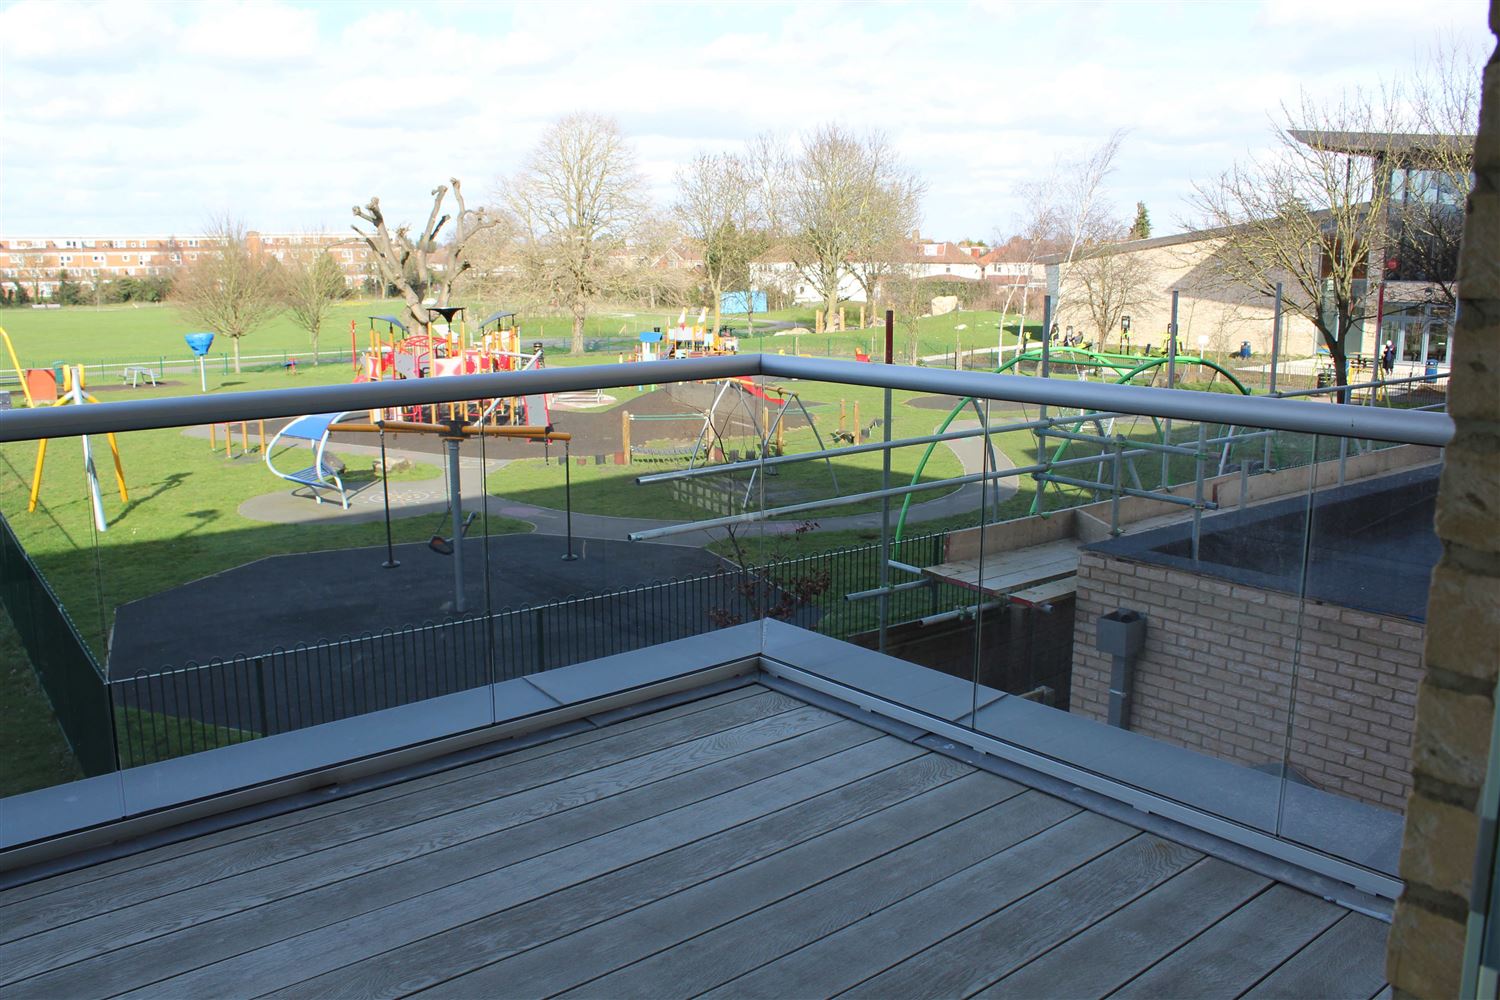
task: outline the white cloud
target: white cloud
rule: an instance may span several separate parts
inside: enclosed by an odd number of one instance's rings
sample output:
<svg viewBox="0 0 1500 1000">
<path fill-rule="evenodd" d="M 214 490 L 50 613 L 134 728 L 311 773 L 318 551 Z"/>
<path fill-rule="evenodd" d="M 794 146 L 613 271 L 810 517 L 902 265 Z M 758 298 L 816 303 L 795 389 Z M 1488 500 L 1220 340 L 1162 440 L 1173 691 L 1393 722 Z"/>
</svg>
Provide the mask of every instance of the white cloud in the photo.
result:
<svg viewBox="0 0 1500 1000">
<path fill-rule="evenodd" d="M 930 183 L 924 230 L 947 235 L 989 235 L 1016 216 L 1015 185 L 1046 171 L 1056 156 L 1091 147 L 1118 125 L 1131 128 L 1112 186 L 1123 213 L 1145 198 L 1160 228 L 1179 215 L 1184 191 L 1264 139 L 1268 112 L 1303 88 L 1327 94 L 1397 69 L 1426 28 L 1363 3 L 1354 26 L 1327 20 L 1316 3 L 1053 6 L 1021 1 L 956 5 L 651 6 L 622 4 L 412 5 L 374 9 L 284 2 L 177 5 L 24 0 L 0 11 L 0 113 L 4 120 L 5 183 L 0 186 L 0 224 L 7 230 L 89 230 L 113 220 L 127 229 L 188 231 L 213 212 L 229 210 L 264 228 L 345 227 L 350 206 L 378 193 L 394 217 L 420 215 L 432 185 L 457 174 L 477 196 L 513 169 L 548 122 L 578 108 L 614 114 L 634 137 L 654 194 L 667 199 L 676 167 L 698 149 L 730 148 L 768 128 L 791 137 L 832 119 L 856 129 L 882 128 Z M 1444 5 L 1438 26 L 1484 21 L 1481 1 Z"/>
</svg>

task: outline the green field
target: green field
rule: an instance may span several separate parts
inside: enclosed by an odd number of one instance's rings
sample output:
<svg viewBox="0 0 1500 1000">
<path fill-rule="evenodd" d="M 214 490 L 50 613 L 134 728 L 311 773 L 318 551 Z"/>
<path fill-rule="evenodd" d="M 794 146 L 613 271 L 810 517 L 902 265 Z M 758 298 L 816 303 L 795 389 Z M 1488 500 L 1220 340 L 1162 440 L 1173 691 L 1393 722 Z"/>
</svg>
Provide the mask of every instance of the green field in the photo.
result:
<svg viewBox="0 0 1500 1000">
<path fill-rule="evenodd" d="M 22 367 L 49 367 L 55 364 L 116 365 L 191 361 L 183 335 L 196 329 L 172 304 L 125 304 L 96 307 L 74 306 L 57 309 L 12 309 L 0 311 L 0 326 L 9 334 Z M 951 354 L 959 344 L 965 350 L 995 344 L 999 313 L 959 312 L 920 320 L 920 354 Z M 616 354 L 630 348 L 640 330 L 676 325 L 678 311 L 640 311 L 627 307 L 604 307 L 591 314 L 585 323 L 585 340 L 598 348 L 596 354 Z M 852 357 L 856 347 L 878 355 L 884 332 L 874 328 L 792 338 L 758 330 L 756 337 L 742 337 L 742 350 L 793 353 L 793 343 L 799 352 L 815 356 Z M 351 320 L 362 344 L 367 339 L 368 317 L 373 314 L 399 314 L 402 304 L 395 300 L 352 300 L 336 304 L 322 330 L 319 347 L 326 354 L 349 351 Z M 283 356 L 307 355 L 311 349 L 309 334 L 283 313 L 241 339 L 241 355 L 246 359 L 261 357 L 279 364 Z M 554 355 L 571 335 L 571 319 L 564 315 L 521 315 L 520 326 L 523 344 L 535 339 L 547 339 Z M 755 316 L 757 323 L 770 319 L 813 327 L 810 306 Z M 208 356 L 207 368 L 221 375 L 232 348 L 227 338 L 217 337 Z M 494 310 L 477 304 L 468 318 L 471 326 Z M 904 356 L 907 332 L 898 326 L 895 338 L 898 356 Z M 743 334 L 747 327 L 745 316 L 724 318 Z M 9 378 L 10 359 L 0 354 L 0 370 Z"/>
</svg>

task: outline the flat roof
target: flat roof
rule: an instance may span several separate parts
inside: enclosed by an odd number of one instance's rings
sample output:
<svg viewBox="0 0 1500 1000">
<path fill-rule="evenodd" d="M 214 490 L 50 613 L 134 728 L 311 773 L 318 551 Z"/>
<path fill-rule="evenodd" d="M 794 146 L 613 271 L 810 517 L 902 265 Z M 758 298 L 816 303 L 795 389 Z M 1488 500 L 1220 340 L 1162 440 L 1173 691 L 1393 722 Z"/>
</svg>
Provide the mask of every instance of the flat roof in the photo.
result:
<svg viewBox="0 0 1500 1000">
<path fill-rule="evenodd" d="M 623 718 L 605 713 L 524 745 L 376 788 L 148 849 L 0 892 L 12 940 L 0 945 L 0 986 L 29 995 L 104 995 L 143 987 L 160 994 L 238 996 L 292 987 L 305 992 L 411 992 L 434 986 L 456 995 L 656 995 L 665 993 L 832 996 L 857 986 L 878 995 L 965 995 L 991 988 L 1018 995 L 1104 996 L 1126 986 L 1142 995 L 1238 994 L 1257 986 L 1278 995 L 1376 995 L 1384 985 L 1385 923 L 1218 858 L 746 678 Z"/>
</svg>

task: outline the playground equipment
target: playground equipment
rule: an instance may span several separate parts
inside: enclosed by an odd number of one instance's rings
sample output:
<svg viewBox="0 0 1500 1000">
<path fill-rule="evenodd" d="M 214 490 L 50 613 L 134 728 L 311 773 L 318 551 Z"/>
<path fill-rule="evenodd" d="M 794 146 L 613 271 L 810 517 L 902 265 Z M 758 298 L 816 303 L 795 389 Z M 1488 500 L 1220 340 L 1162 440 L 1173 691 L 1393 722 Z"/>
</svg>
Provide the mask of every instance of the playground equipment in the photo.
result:
<svg viewBox="0 0 1500 1000">
<path fill-rule="evenodd" d="M 1040 469 L 1033 474 L 1037 487 L 1029 513 L 1043 513 L 1047 489 L 1085 491 L 1096 497 L 1109 493 L 1117 499 L 1123 494 L 1161 498 L 1170 484 L 1169 462 L 1173 454 L 1189 454 L 1194 448 L 1172 444 L 1171 421 L 1088 411 L 1049 417 L 1044 406 L 1033 421 L 1023 404 L 1024 419 L 1019 426 L 1033 432 Z M 1144 356 L 1047 345 L 1020 352 L 994 370 L 998 373 L 1015 373 L 1051 377 L 1053 369 L 1069 370 L 1080 380 L 1102 377 L 1120 384 L 1155 385 L 1160 377 L 1173 386 L 1181 380 L 1177 369 L 1210 371 L 1210 385 L 1220 377 L 1238 393 L 1247 395 L 1251 392 L 1237 377 L 1213 360 L 1195 355 Z M 1158 489 L 1146 491 L 1136 461 L 1148 455 L 1161 460 Z M 971 397 L 959 401 L 935 431 L 941 435 L 965 409 L 973 408 L 985 422 L 977 400 Z M 1199 441 L 1200 448 L 1212 445 L 1221 447 L 1220 470 L 1226 466 L 1237 428 L 1230 428 L 1227 437 Z M 1097 466 L 1093 480 L 1059 474 L 1057 470 L 1081 464 Z M 912 498 L 909 493 L 903 500 L 893 536 L 897 543 L 901 540 Z M 925 450 L 913 474 L 912 485 L 919 483 L 937 442 L 931 442 Z M 1094 454 L 1070 458 L 1067 453 L 1079 445 L 1097 448 Z M 1136 428 L 1141 419 L 1149 419 L 1152 428 L 1144 434 Z M 1115 481 L 1106 482 L 1106 469 L 1111 468 Z M 1133 485 L 1126 487 L 1120 477 L 1128 476 Z M 1049 448 L 1049 439 L 1057 443 Z"/>
<path fill-rule="evenodd" d="M 272 473 L 282 479 L 310 489 L 318 505 L 323 502 L 322 492 L 330 492 L 337 495 L 343 509 L 348 510 L 348 493 L 337 470 L 324 460 L 331 426 L 345 416 L 347 412 L 304 416 L 292 420 L 273 436 L 264 453 L 266 466 Z M 288 473 L 277 468 L 274 459 L 276 447 L 284 438 L 308 443 L 313 448 L 313 465 Z"/>
<path fill-rule="evenodd" d="M 462 541 L 475 515 L 464 515 L 461 492 L 459 445 L 465 439 L 476 437 L 507 437 L 564 442 L 565 487 L 567 498 L 567 550 L 563 558 L 568 561 L 577 558 L 573 552 L 570 490 L 571 464 L 568 450 L 571 434 L 553 431 L 550 426 L 478 426 L 466 424 L 460 416 L 443 423 L 401 421 L 343 422 L 341 418 L 349 414 L 330 415 L 322 430 L 322 441 L 331 433 L 342 432 L 381 434 L 382 448 L 386 431 L 437 434 L 444 442 L 448 509 L 452 526 L 451 539 L 435 532 L 428 544 L 435 552 L 453 557 L 455 586 L 454 613 L 462 614 L 466 611 Z M 386 496 L 387 568 L 399 565 L 391 552 L 389 500 Z M 324 417 L 305 417 L 298 420 L 322 420 Z M 321 459 L 322 448 L 320 444 L 318 453 Z"/>
<path fill-rule="evenodd" d="M 0 327 L 0 335 L 20 382 L 24 398 L 28 407 L 79 405 L 99 402 L 96 398 L 84 391 L 85 376 L 83 365 L 63 368 L 63 389 L 59 395 L 56 376 L 50 369 L 22 369 L 8 334 Z M 81 441 L 85 472 L 95 525 L 101 533 L 108 529 L 90 439 L 82 434 Z M 28 512 L 34 512 L 38 503 L 48 441 L 44 438 L 38 441 L 38 449 L 28 502 Z M 112 432 L 106 435 L 113 460 L 117 485 L 122 503 L 129 503 L 128 492 L 117 442 Z"/>
<path fill-rule="evenodd" d="M 26 394 L 30 405 L 82 405 L 99 401 L 84 391 L 84 366 L 67 366 L 64 370 L 64 388 L 61 396 L 54 401 L 37 404 L 28 389 Z M 87 485 L 97 531 L 103 532 L 108 529 L 91 444 L 87 434 L 80 437 Z M 38 450 L 28 503 L 28 512 L 34 511 L 38 503 L 48 441 L 44 438 L 38 441 Z M 122 503 L 129 503 L 129 497 L 117 442 L 113 433 L 107 433 L 106 437 L 113 459 L 116 481 Z"/>
<path fill-rule="evenodd" d="M 186 343 L 198 359 L 200 370 L 200 385 L 201 391 L 206 392 L 206 378 L 205 357 L 209 350 L 214 339 L 214 334 L 210 332 L 187 333 L 184 337 Z"/>
<path fill-rule="evenodd" d="M 665 336 L 671 345 L 667 356 L 676 358 L 734 354 L 738 353 L 738 337 L 723 334 L 720 330 L 710 330 L 706 324 L 707 308 L 702 307 L 695 322 L 690 325 L 687 321 L 687 312 L 684 308 L 680 313 L 677 325 L 668 329 Z"/>
<path fill-rule="evenodd" d="M 754 452 L 783 454 L 785 446 L 785 415 L 793 405 L 799 410 L 817 442 L 819 452 L 825 452 L 827 448 L 812 416 L 796 392 L 779 386 L 762 386 L 748 378 L 731 378 L 720 382 L 712 403 L 703 415 L 703 424 L 689 456 L 688 469 L 695 469 L 700 463 L 707 464 L 717 452 L 721 458 L 739 449 L 728 449 L 726 442 L 736 426 L 753 436 L 754 447 L 745 449 L 747 453 Z M 741 506 L 749 505 L 760 469 L 757 465 L 751 469 Z M 825 458 L 834 495 L 838 495 L 837 477 L 830 458 Z"/>
<path fill-rule="evenodd" d="M 528 370 L 541 367 L 543 354 L 539 344 L 529 355 L 520 350 L 520 332 L 513 312 L 497 311 L 481 322 L 477 335 L 470 340 L 462 318 L 463 307 L 428 307 L 444 318 L 424 332 L 412 332 L 397 316 L 369 316 L 368 347 L 359 354 L 357 327 L 351 320 L 351 347 L 356 356 L 354 382 L 364 382 Z M 463 416 L 471 423 L 498 426 L 547 426 L 550 422 L 545 395 L 499 398 L 371 412 L 371 422 L 397 420 L 434 423 Z"/>
</svg>

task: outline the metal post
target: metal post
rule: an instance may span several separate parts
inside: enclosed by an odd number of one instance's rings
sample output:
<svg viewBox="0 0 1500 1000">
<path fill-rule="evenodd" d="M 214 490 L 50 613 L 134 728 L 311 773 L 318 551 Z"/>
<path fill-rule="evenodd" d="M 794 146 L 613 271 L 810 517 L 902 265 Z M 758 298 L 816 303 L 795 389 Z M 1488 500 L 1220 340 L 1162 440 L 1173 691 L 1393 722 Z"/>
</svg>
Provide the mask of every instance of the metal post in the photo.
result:
<svg viewBox="0 0 1500 1000">
<path fill-rule="evenodd" d="M 1041 373 L 1044 378 L 1050 376 L 1050 342 L 1053 317 L 1053 301 L 1050 293 L 1044 295 L 1042 337 L 1043 344 Z M 1045 426 L 1036 429 L 1037 455 L 1039 461 L 1050 466 L 1046 443 L 1047 430 Z M 1046 480 L 1038 478 L 1036 482 L 1036 492 L 1034 502 L 1034 510 L 1038 512 L 1042 511 L 1046 484 Z M 1039 420 L 1045 421 L 1048 417 L 1048 407 L 1042 404 L 1038 409 Z M 1023 351 L 1024 342 L 1017 347 Z"/>
<path fill-rule="evenodd" d="M 1272 339 L 1272 354 L 1268 393 L 1274 396 L 1277 390 L 1277 379 L 1281 342 L 1283 305 L 1282 300 L 1283 286 L 1279 281 L 1275 288 Z M 1268 437 L 1264 444 L 1263 472 L 1271 470 L 1272 440 Z"/>
<path fill-rule="evenodd" d="M 1199 560 L 1201 528 L 1204 498 L 1204 464 L 1206 444 L 1206 424 L 1199 421 L 1198 453 L 1195 459 L 1195 493 L 1193 511 L 1192 538 L 1192 557 L 1195 562 Z"/>
<path fill-rule="evenodd" d="M 452 520 L 453 556 L 455 586 L 454 605 L 455 614 L 463 614 L 466 610 L 463 565 L 463 521 L 459 469 L 459 440 L 455 438 L 444 438 L 446 453 L 448 482 Z"/>
<path fill-rule="evenodd" d="M 387 548 L 387 559 L 383 564 L 383 568 L 390 569 L 398 567 L 401 563 L 394 558 L 393 549 L 390 512 L 388 486 L 388 467 L 386 453 L 385 433 L 383 427 L 383 421 L 380 421 L 379 441 L 382 476 L 382 482 Z"/>
<path fill-rule="evenodd" d="M 566 532 L 566 551 L 561 561 L 575 561 L 578 557 L 573 550 L 572 515 L 571 506 L 571 466 L 570 441 L 564 441 L 564 448 Z"/>
<path fill-rule="evenodd" d="M 1179 290 L 1174 289 L 1172 293 L 1170 319 L 1168 334 L 1168 388 L 1176 388 L 1176 365 L 1178 326 Z M 1161 471 L 1158 489 L 1165 490 L 1170 488 L 1170 470 L 1168 453 L 1163 452 L 1161 462 Z M 1171 444 L 1172 422 L 1169 418 L 1162 422 L 1162 444 Z"/>
<path fill-rule="evenodd" d="M 1117 435 L 1114 448 L 1113 463 L 1113 481 L 1114 487 L 1111 506 L 1111 536 L 1119 536 L 1122 532 L 1120 526 L 1120 509 L 1122 494 L 1122 472 L 1124 435 Z"/>
<path fill-rule="evenodd" d="M 878 580 L 881 591 L 879 607 L 878 651 L 886 652 L 889 615 L 889 564 L 891 557 L 890 498 L 888 493 L 881 498 L 881 530 L 879 575 Z M 882 449 L 882 491 L 889 491 L 891 484 L 891 450 L 893 409 L 891 388 L 884 389 L 883 442 L 888 446 Z M 888 308 L 885 313 L 885 365 L 893 364 L 894 313 Z"/>
</svg>

